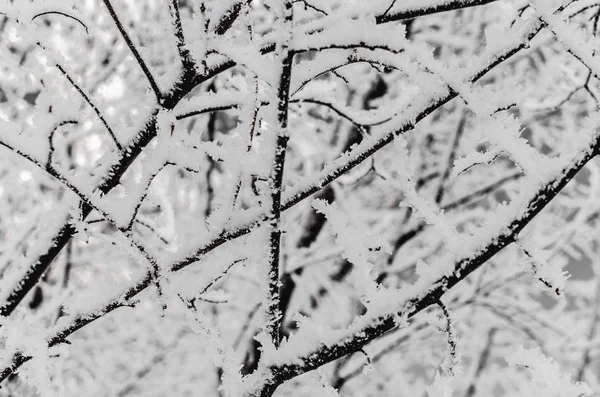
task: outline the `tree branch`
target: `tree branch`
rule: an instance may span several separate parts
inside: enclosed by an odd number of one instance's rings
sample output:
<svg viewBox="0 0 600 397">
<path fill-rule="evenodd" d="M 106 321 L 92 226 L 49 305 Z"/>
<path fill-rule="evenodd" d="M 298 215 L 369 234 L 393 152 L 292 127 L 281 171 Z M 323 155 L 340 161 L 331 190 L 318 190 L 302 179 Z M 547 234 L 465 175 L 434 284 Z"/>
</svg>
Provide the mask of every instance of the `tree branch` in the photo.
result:
<svg viewBox="0 0 600 397">
<path fill-rule="evenodd" d="M 529 200 L 527 206 L 520 211 L 505 227 L 500 228 L 490 241 L 474 254 L 457 261 L 451 274 L 441 277 L 428 288 L 426 293 L 406 301 L 402 310 L 398 313 L 391 313 L 377 318 L 371 324 L 357 330 L 351 335 L 342 338 L 338 341 L 319 348 L 295 359 L 295 363 L 279 364 L 270 367 L 273 378 L 264 385 L 259 394 L 262 397 L 271 396 L 278 385 L 303 373 L 310 371 L 341 357 L 360 350 L 365 345 L 396 327 L 396 315 L 411 318 L 429 306 L 438 302 L 445 293 L 489 260 L 501 250 L 516 240 L 518 235 L 546 206 L 588 162 L 598 154 L 599 139 L 597 130 L 590 143 L 576 154 L 572 162 L 561 171 L 556 178 L 550 180 L 538 189 Z"/>
<path fill-rule="evenodd" d="M 111 0 L 102 0 L 115 24 L 133 55 L 146 77 L 154 93 L 159 104 L 163 104 L 163 96 L 152 74 L 126 31 L 110 1 Z"/>
<path fill-rule="evenodd" d="M 57 69 L 63 74 L 70 83 L 78 92 L 81 96 L 89 105 L 94 111 L 106 129 L 115 145 L 120 152 L 122 147 L 112 129 L 107 122 L 100 111 L 91 100 L 89 97 L 75 81 L 71 77 L 66 71 L 60 64 L 56 64 Z"/>
<path fill-rule="evenodd" d="M 82 26 L 83 26 L 86 31 L 86 33 L 89 33 L 89 30 L 86 24 L 84 23 L 78 18 L 63 12 L 59 11 L 45 11 L 47 12 L 42 12 L 34 15 L 31 20 L 32 21 L 33 21 L 37 18 L 43 16 L 50 15 L 54 14 L 63 16 L 71 19 L 76 21 L 77 22 Z"/>
<path fill-rule="evenodd" d="M 215 25 L 214 32 L 218 35 L 224 35 L 232 26 L 237 19 L 244 5 L 250 4 L 252 0 L 237 0 L 233 5 L 221 18 L 216 26 Z"/>
<path fill-rule="evenodd" d="M 186 46 L 186 43 L 182 24 L 180 15 L 179 4 L 179 0 L 171 0 L 169 4 L 169 9 L 171 14 L 172 22 L 178 50 L 184 69 L 194 68 L 194 62 L 189 51 Z"/>
<path fill-rule="evenodd" d="M 40 255 L 36 263 L 29 268 L 26 275 L 11 294 L 7 304 L 0 309 L 0 315 L 9 315 L 46 270 L 51 262 L 75 233 L 74 228 L 67 222 L 59 229 L 50 243 L 48 251 Z M 98 188 L 102 192 L 106 193 L 116 186 L 122 174 L 156 134 L 156 109 L 144 128 L 122 154 L 119 160 L 112 166 L 108 175 Z M 267 220 L 266 215 L 260 215 L 244 226 L 229 230 L 195 250 L 192 254 L 171 265 L 171 270 L 176 271 L 185 267 L 197 260 L 197 258 L 225 243 L 248 233 L 253 229 Z M 314 186 L 302 190 L 282 203 L 281 212 L 286 210 L 332 181 L 392 141 L 394 132 L 388 141 L 380 141 L 367 151 L 361 151 L 358 159 L 353 159 L 354 166 L 343 165 L 324 181 L 320 179 Z M 179 100 L 197 84 L 233 66 L 233 61 L 215 66 L 202 75 L 184 79 L 173 91 L 168 99 L 168 107 L 172 108 Z M 481 69 L 474 73 L 472 80 L 477 80 L 494 67 L 527 46 L 527 41 L 534 37 L 541 28 L 542 24 L 536 24 L 527 33 L 526 38 L 522 41 L 506 47 Z M 445 96 L 434 98 L 430 105 L 421 111 L 413 122 L 417 122 L 454 97 L 456 93 L 451 92 Z M 124 293 L 127 300 L 138 294 L 152 283 L 152 276 L 149 272 L 145 277 Z M 315 363 L 311 362 L 301 369 L 285 366 L 282 374 L 276 377 L 278 383 L 294 373 L 307 371 Z M 346 351 L 339 347 L 320 356 L 327 360 Z M 384 328 L 369 331 L 363 336 L 369 341 L 375 334 L 385 332 Z M 8 369 L 8 373 L 23 364 L 23 359 L 17 357 Z M 82 205 L 82 212 L 84 219 L 92 209 L 88 206 Z M 394 321 L 385 319 L 381 326 L 393 326 Z M 431 296 L 437 301 L 441 295 L 439 291 Z M 81 327 L 71 329 L 74 332 Z M 407 130 L 413 125 L 409 123 Z M 451 279 L 455 284 L 458 280 Z M 0 381 L 6 378 L 2 375 Z M 472 262 L 465 262 L 466 266 Z M 271 386 L 277 387 L 274 382 Z"/>
<path fill-rule="evenodd" d="M 410 6 L 403 10 L 395 12 L 390 12 L 393 4 L 382 14 L 376 17 L 377 24 L 395 21 L 400 21 L 433 14 L 461 9 L 471 7 L 483 5 L 497 1 L 498 0 L 454 0 L 452 1 L 441 1 L 437 4 L 422 6 L 417 6 L 411 9 Z"/>
<path fill-rule="evenodd" d="M 268 217 L 269 231 L 268 278 L 269 284 L 266 328 L 275 346 L 279 346 L 281 338 L 280 331 L 282 318 L 280 310 L 279 277 L 279 268 L 281 241 L 280 219 L 281 215 L 281 197 L 285 158 L 289 136 L 288 127 L 289 100 L 293 58 L 293 54 L 288 47 L 291 41 L 293 16 L 293 5 L 291 0 L 286 0 L 284 4 L 284 11 L 282 29 L 286 30 L 281 33 L 283 37 L 279 56 L 282 60 L 281 71 L 277 96 L 277 115 L 279 127 L 277 132 L 274 161 L 269 179 L 271 198 L 271 206 Z"/>
</svg>

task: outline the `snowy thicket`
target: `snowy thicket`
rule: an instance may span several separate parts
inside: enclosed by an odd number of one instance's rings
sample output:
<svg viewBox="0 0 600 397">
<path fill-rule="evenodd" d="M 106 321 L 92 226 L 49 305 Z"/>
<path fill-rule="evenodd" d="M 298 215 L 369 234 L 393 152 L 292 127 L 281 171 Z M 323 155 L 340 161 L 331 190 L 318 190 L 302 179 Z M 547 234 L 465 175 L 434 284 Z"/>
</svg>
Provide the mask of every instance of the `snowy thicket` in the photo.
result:
<svg viewBox="0 0 600 397">
<path fill-rule="evenodd" d="M 600 55 L 600 0 L 2 0 L 0 12 L 0 396 L 362 396 L 586 396 L 600 393 L 600 211 Z"/>
</svg>

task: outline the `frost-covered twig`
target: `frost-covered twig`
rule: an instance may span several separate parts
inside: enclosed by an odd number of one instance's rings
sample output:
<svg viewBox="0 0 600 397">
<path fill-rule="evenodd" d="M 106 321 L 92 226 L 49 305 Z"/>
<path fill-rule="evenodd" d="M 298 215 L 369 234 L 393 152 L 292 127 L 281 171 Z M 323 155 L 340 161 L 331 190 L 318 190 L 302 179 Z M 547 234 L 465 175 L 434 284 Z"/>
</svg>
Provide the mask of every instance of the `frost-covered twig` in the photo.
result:
<svg viewBox="0 0 600 397">
<path fill-rule="evenodd" d="M 271 199 L 271 205 L 268 216 L 269 232 L 267 273 L 269 282 L 268 303 L 266 308 L 267 318 L 266 330 L 270 335 L 274 345 L 278 346 L 281 340 L 280 331 L 281 325 L 280 296 L 279 292 L 280 282 L 280 273 L 279 268 L 281 241 L 280 219 L 281 215 L 281 198 L 285 159 L 289 137 L 288 126 L 289 102 L 293 60 L 294 56 L 289 47 L 292 38 L 293 6 L 291 0 L 286 0 L 283 5 L 284 12 L 283 19 L 279 55 L 282 61 L 277 96 L 277 119 L 278 123 L 274 153 L 274 159 L 269 179 L 269 184 Z"/>
<path fill-rule="evenodd" d="M 114 181 L 114 180 L 118 181 L 120 176 L 120 175 L 115 178 L 117 179 L 112 179 L 113 178 L 112 176 L 109 178 L 107 179 L 111 179 Z M 234 233 L 230 233 L 226 235 L 230 237 L 236 235 L 236 234 Z M 127 157 L 135 159 L 135 156 L 131 157 Z M 221 241 L 229 241 L 225 239 L 224 239 Z M 263 220 L 264 219 L 259 219 L 259 222 Z M 276 210 L 280 210 L 278 207 Z M 123 155 L 124 157 L 127 155 Z M 110 190 L 109 188 L 106 189 Z M 137 142 L 136 145 L 137 147 Z M 238 234 L 237 235 L 241 235 L 239 234 Z M 133 161 L 132 159 L 131 161 Z M 221 237 L 220 235 L 219 237 Z M 139 151 L 138 152 L 139 154 Z"/>
<path fill-rule="evenodd" d="M 311 9 L 323 15 L 327 15 L 329 14 L 320 8 L 310 3 L 306 0 L 295 0 L 292 2 L 296 3 L 300 3 L 304 4 L 305 11 L 307 9 Z"/>
<path fill-rule="evenodd" d="M 99 310 L 82 315 L 78 315 L 71 319 L 70 323 L 65 326 L 57 326 L 54 335 L 47 338 L 48 348 L 61 344 L 71 344 L 66 338 L 78 330 L 107 314 L 121 307 L 134 307 L 137 302 L 129 302 L 130 296 L 126 295 L 119 299 L 114 300 Z M 5 367 L 0 372 L 0 382 L 2 382 L 7 378 L 26 362 L 30 361 L 33 357 L 21 352 L 14 353 L 9 366 Z"/>
<path fill-rule="evenodd" d="M 282 319 L 282 328 L 281 332 L 284 336 L 288 331 L 284 322 L 286 318 L 291 300 L 296 287 L 296 283 L 293 278 L 300 276 L 305 268 L 301 266 L 296 268 L 292 271 L 288 271 L 282 274 L 280 278 L 281 283 L 280 294 L 280 307 Z M 325 215 L 314 211 L 310 211 L 309 217 L 303 226 L 303 231 L 296 244 L 296 248 L 306 248 L 310 247 L 320 234 L 326 221 Z M 315 195 L 315 199 L 319 199 L 331 204 L 335 198 L 335 192 L 331 186 L 327 186 Z"/>
<path fill-rule="evenodd" d="M 48 241 L 47 248 L 36 257 L 31 259 L 25 266 L 25 270 L 22 277 L 9 294 L 6 302 L 0 302 L 0 316 L 9 316 L 16 308 L 30 290 L 34 287 L 53 261 L 76 232 L 70 220 L 60 225 L 54 226 L 53 237 Z M 159 110 L 160 105 L 151 112 L 145 124 L 134 138 L 120 153 L 118 158 L 108 170 L 105 177 L 97 188 L 101 193 L 106 194 L 119 184 L 121 176 L 126 172 L 136 159 L 157 134 L 157 123 L 156 116 Z M 176 85 L 163 104 L 164 107 L 172 108 L 188 93 L 196 86 L 212 76 L 210 73 L 216 73 L 217 68 L 207 75 L 196 78 L 195 74 L 190 76 L 190 70 L 184 70 L 180 84 Z M 83 203 L 81 210 L 83 220 L 89 215 L 93 208 L 85 203 Z"/>
<path fill-rule="evenodd" d="M 446 372 L 449 377 L 456 375 L 456 368 L 460 361 L 460 355 L 457 351 L 457 337 L 455 327 L 449 311 L 445 304 L 440 300 L 436 303 L 442 311 L 446 320 L 446 328 L 441 331 L 445 332 L 447 335 L 449 351 L 449 356 L 444 362 L 442 366 L 444 371 Z"/>
<path fill-rule="evenodd" d="M 214 28 L 214 32 L 218 35 L 223 35 L 230 29 L 237 19 L 242 9 L 245 4 L 249 4 L 252 0 L 235 0 L 231 8 L 226 11 L 221 17 L 218 23 Z"/>
<path fill-rule="evenodd" d="M 134 57 L 145 75 L 153 91 L 159 104 L 163 104 L 163 95 L 148 67 L 134 44 L 125 29 L 110 1 L 111 0 L 102 0 L 106 7 L 117 28 L 118 29 Z"/>
<path fill-rule="evenodd" d="M 169 4 L 169 8 L 171 15 L 172 23 L 176 40 L 178 51 L 184 68 L 193 68 L 194 62 L 189 51 L 186 46 L 186 42 L 182 24 L 181 19 L 179 7 L 179 0 L 170 0 Z"/>
<path fill-rule="evenodd" d="M 577 28 L 563 22 L 555 12 L 551 12 L 551 6 L 543 2 L 537 0 L 532 3 L 540 15 L 540 19 L 544 21 L 547 25 L 549 30 L 553 33 L 566 50 L 583 64 L 596 78 L 600 78 L 600 64 L 595 54 L 596 52 L 593 44 L 588 43 L 584 36 L 585 33 Z"/>
<path fill-rule="evenodd" d="M 78 124 L 78 120 L 66 120 L 59 123 L 53 128 L 48 137 L 49 148 L 48 155 L 46 163 L 46 167 L 48 170 L 51 166 L 55 149 L 54 144 L 54 136 L 57 130 L 61 127 L 67 125 L 74 125 Z"/>
<path fill-rule="evenodd" d="M 419 3 L 411 4 L 404 9 L 394 10 L 387 9 L 384 13 L 376 17 L 376 22 L 381 23 L 411 19 L 422 16 L 461 9 L 471 7 L 484 5 L 498 0 L 455 0 L 451 1 L 441 0 L 437 3 L 431 2 L 425 6 L 415 5 Z"/>
<path fill-rule="evenodd" d="M 451 211 L 461 206 L 467 205 L 476 201 L 495 191 L 500 188 L 505 184 L 512 181 L 517 180 L 523 176 L 523 173 L 516 173 L 500 179 L 499 180 L 471 193 L 465 195 L 447 204 L 443 205 L 441 209 L 445 212 Z M 422 232 L 427 226 L 426 222 L 421 222 L 416 226 L 398 235 L 395 239 L 392 249 L 392 253 L 388 258 L 388 264 L 392 264 L 399 250 L 409 241 L 410 241 Z M 382 275 L 387 273 L 383 272 Z M 383 278 L 387 277 L 386 274 Z"/>
<path fill-rule="evenodd" d="M 113 142 L 119 151 L 121 151 L 122 147 L 112 129 L 100 111 L 97 107 L 79 85 L 75 82 L 67 71 L 59 64 L 55 65 L 59 71 L 64 75 L 69 82 L 94 111 L 106 129 L 110 136 Z"/>
<path fill-rule="evenodd" d="M 0 146 L 3 146 L 12 152 L 27 160 L 45 172 L 67 188 L 81 199 L 81 200 L 87 207 L 92 208 L 100 212 L 107 220 L 116 225 L 117 223 L 110 214 L 94 204 L 94 201 L 89 194 L 85 192 L 73 183 L 57 169 L 51 163 L 52 146 L 51 145 L 47 163 L 43 163 L 39 161 L 31 155 L 22 151 L 18 148 L 14 147 L 8 142 L 0 140 Z"/>
<path fill-rule="evenodd" d="M 394 141 L 395 137 L 413 129 L 415 124 L 458 95 L 455 91 L 449 90 L 442 95 L 436 95 L 421 108 L 412 113 L 410 119 L 406 118 L 399 123 L 394 123 L 392 130 L 380 135 L 373 139 L 358 146 L 347 155 L 329 164 L 316 176 L 311 176 L 311 181 L 305 184 L 300 183 L 291 189 L 283 203 L 284 208 L 290 207 L 302 200 L 357 166 L 384 147 Z M 542 23 L 534 23 L 530 29 L 525 30 L 525 36 L 522 41 L 515 45 L 506 47 L 486 61 L 483 65 L 471 74 L 466 80 L 474 83 L 489 71 L 509 57 L 526 47 L 527 43 L 542 29 Z M 386 124 L 382 124 L 381 129 L 385 128 Z"/>
<path fill-rule="evenodd" d="M 34 268 L 31 275 L 25 278 L 26 282 L 21 284 L 12 296 L 10 305 L 3 307 L 3 313 L 10 313 L 18 304 L 24 295 L 36 282 L 52 260 L 75 232 L 70 224 L 65 224 L 53 240 L 52 248 L 42 255 Z M 103 183 L 101 187 L 101 191 L 110 191 L 117 183 L 120 177 L 154 135 L 156 130 L 156 118 L 151 118 L 143 131 L 139 134 L 139 138 L 125 150 L 122 158 L 112 167 L 110 175 Z M 179 270 L 194 262 L 197 258 L 227 242 L 245 234 L 266 220 L 265 215 L 260 215 L 245 226 L 234 228 L 221 234 L 216 238 L 198 248 L 190 255 L 172 265 L 171 269 L 175 271 Z M 509 47 L 491 60 L 489 64 L 484 65 L 483 69 L 475 73 L 475 78 L 479 78 L 492 68 L 526 46 L 527 38 L 524 42 L 519 42 L 513 47 Z M 322 188 L 324 182 L 320 181 L 315 185 L 283 202 L 282 211 L 289 208 L 314 192 Z M 417 117 L 416 121 L 421 119 L 451 99 L 454 95 L 451 95 L 434 100 L 432 105 L 426 108 L 421 115 Z M 357 165 L 391 141 L 392 135 L 388 141 L 378 142 L 369 150 L 355 159 L 353 163 Z M 352 167 L 342 166 L 328 178 L 325 184 L 334 180 Z M 149 285 L 150 275 L 132 288 L 136 291 L 141 291 Z M 219 70 L 226 70 L 232 64 L 227 64 L 206 74 L 215 73 Z M 539 29 L 534 29 L 529 35 L 530 39 Z M 92 208 L 87 208 L 87 214 Z"/>
</svg>

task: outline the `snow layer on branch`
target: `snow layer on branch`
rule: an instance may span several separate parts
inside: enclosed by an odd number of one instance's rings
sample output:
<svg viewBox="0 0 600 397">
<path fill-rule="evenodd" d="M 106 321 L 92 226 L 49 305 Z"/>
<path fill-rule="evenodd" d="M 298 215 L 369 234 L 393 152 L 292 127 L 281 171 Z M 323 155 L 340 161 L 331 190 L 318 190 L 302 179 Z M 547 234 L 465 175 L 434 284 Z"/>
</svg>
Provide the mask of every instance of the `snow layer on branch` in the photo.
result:
<svg viewBox="0 0 600 397">
<path fill-rule="evenodd" d="M 400 51 L 404 48 L 406 31 L 403 25 L 377 25 L 372 21 L 368 21 L 364 19 L 358 20 L 344 20 L 321 31 L 307 35 L 294 37 L 293 46 L 296 50 L 319 49 L 333 47 L 365 47 L 372 48 L 383 47 L 395 51 Z"/>
<path fill-rule="evenodd" d="M 391 135 L 397 135 L 397 131 L 404 131 L 411 129 L 417 115 L 425 109 L 448 95 L 449 89 L 438 81 L 429 79 L 429 84 L 424 85 L 419 94 L 408 107 L 402 109 L 398 114 L 389 121 L 372 128 L 372 139 L 364 140 L 349 153 L 344 154 L 328 164 L 319 174 L 304 178 L 291 188 L 284 191 L 284 202 L 316 183 L 320 183 L 327 176 L 335 172 L 350 162 L 360 157 L 378 142 L 387 138 Z M 498 58 L 498 53 L 493 53 L 483 57 L 477 58 L 455 78 L 463 82 L 471 79 L 483 69 Z M 507 39 L 503 44 L 502 49 L 506 51 L 514 47 L 516 43 L 523 42 L 528 34 L 536 29 L 540 23 L 535 21 L 520 26 L 514 34 L 507 35 Z M 330 58 L 318 53 L 317 58 L 322 55 L 322 62 L 328 62 Z M 302 84 L 298 81 L 296 87 L 300 88 Z M 298 77 L 295 72 L 293 77 Z"/>
<path fill-rule="evenodd" d="M 413 179 L 414 170 L 417 163 L 413 157 L 418 152 L 414 151 L 410 153 L 406 147 L 406 141 L 403 136 L 395 139 L 395 149 L 399 152 L 399 156 L 402 160 L 396 163 L 394 170 L 398 175 L 404 194 L 404 200 L 398 205 L 401 207 L 408 207 L 413 209 L 418 217 L 428 224 L 433 226 L 435 231 L 441 235 L 444 240 L 447 249 L 454 254 L 461 256 L 465 255 L 463 238 L 457 231 L 451 221 L 438 206 L 418 194 Z"/>
<path fill-rule="evenodd" d="M 509 233 L 505 228 L 509 224 L 508 220 L 517 220 L 523 217 L 530 201 L 538 192 L 548 184 L 560 177 L 562 173 L 571 168 L 585 156 L 595 147 L 599 135 L 598 126 L 600 122 L 600 117 L 587 119 L 581 132 L 570 135 L 570 142 L 571 146 L 568 150 L 564 150 L 559 157 L 554 159 L 554 164 L 551 168 L 539 174 L 539 178 L 523 178 L 519 183 L 518 195 L 512 199 L 510 203 L 498 205 L 493 215 L 487 217 L 471 238 L 469 250 L 476 256 L 480 249 L 499 236 Z"/>
<path fill-rule="evenodd" d="M 213 45 L 217 48 L 219 48 L 219 52 L 236 62 L 236 64 L 245 67 L 258 76 L 261 80 L 270 85 L 273 85 L 275 76 L 278 76 L 278 71 L 275 62 L 260 55 L 260 50 L 252 43 L 237 44 L 230 40 L 224 38 L 214 40 Z"/>
<path fill-rule="evenodd" d="M 195 96 L 189 99 L 183 101 L 177 105 L 176 109 L 178 117 L 184 115 L 194 112 L 207 112 L 214 109 L 229 108 L 234 108 L 245 103 L 250 98 L 245 98 L 245 95 L 239 92 L 229 91 L 224 91 L 222 90 L 215 94 L 211 92 Z"/>
<path fill-rule="evenodd" d="M 458 233 L 450 220 L 438 206 L 417 194 L 413 185 L 405 193 L 404 198 L 406 199 L 399 205 L 402 207 L 409 207 L 413 209 L 420 218 L 428 224 L 433 226 L 435 231 L 441 235 L 446 244 L 446 248 L 451 252 L 459 256 L 463 256 L 466 252 L 464 250 L 463 237 Z"/>
<path fill-rule="evenodd" d="M 505 113 L 501 113 L 490 116 L 478 117 L 474 129 L 480 132 L 482 138 L 480 142 L 488 142 L 492 144 L 492 148 L 484 154 L 478 153 L 470 153 L 466 157 L 456 160 L 454 174 L 457 175 L 473 165 L 480 163 L 489 163 L 502 153 L 507 153 L 526 175 L 536 180 L 543 180 L 555 174 L 559 170 L 554 161 L 541 153 L 529 144 L 525 139 L 520 137 L 522 129 L 518 120 L 512 115 Z"/>
</svg>

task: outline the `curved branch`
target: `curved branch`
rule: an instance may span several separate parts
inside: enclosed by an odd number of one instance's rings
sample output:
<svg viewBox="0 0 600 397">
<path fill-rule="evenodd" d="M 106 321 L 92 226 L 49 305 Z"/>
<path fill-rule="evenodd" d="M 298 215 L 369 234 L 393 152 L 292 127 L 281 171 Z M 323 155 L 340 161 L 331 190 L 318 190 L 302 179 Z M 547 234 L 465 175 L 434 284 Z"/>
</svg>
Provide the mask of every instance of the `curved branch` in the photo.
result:
<svg viewBox="0 0 600 397">
<path fill-rule="evenodd" d="M 63 126 L 71 124 L 75 125 L 78 124 L 78 120 L 66 120 L 61 122 L 57 125 L 53 129 L 49 135 L 48 139 L 49 143 L 49 151 L 47 160 L 46 164 L 46 168 L 51 168 L 52 158 L 55 150 L 53 141 L 54 135 L 59 128 Z"/>
<path fill-rule="evenodd" d="M 87 34 L 88 32 L 89 34 L 89 30 L 86 24 L 85 24 L 79 19 L 78 18 L 63 12 L 59 11 L 45 11 L 47 12 L 42 12 L 37 14 L 32 17 L 31 21 L 34 21 L 36 18 L 47 15 L 54 14 L 60 15 L 74 20 L 78 22 L 79 24 L 85 28 Z"/>
<path fill-rule="evenodd" d="M 172 20 L 172 24 L 175 32 L 175 36 L 178 50 L 184 69 L 193 68 L 194 64 L 193 60 L 189 51 L 186 47 L 186 43 L 182 24 L 181 19 L 179 7 L 179 0 L 171 0 L 169 4 Z"/>
</svg>

